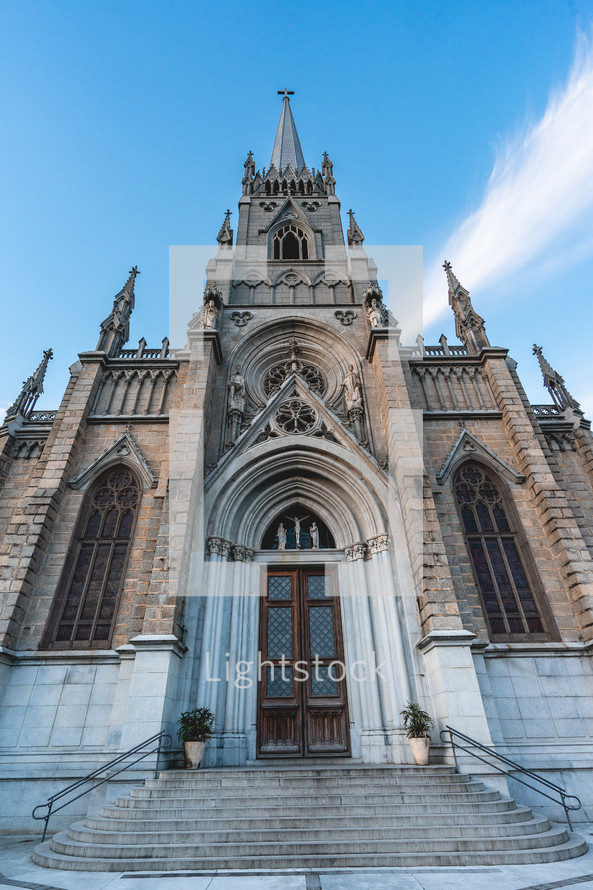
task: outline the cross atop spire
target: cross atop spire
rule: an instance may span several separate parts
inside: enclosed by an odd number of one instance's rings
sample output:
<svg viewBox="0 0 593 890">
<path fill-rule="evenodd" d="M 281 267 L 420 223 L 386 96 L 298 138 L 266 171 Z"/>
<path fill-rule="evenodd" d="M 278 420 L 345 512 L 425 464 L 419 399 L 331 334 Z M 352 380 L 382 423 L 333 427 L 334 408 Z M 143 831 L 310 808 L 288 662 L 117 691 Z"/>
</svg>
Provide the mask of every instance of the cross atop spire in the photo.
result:
<svg viewBox="0 0 593 890">
<path fill-rule="evenodd" d="M 11 418 L 19 414 L 23 417 L 27 418 L 32 412 L 39 397 L 43 392 L 43 384 L 48 364 L 53 357 L 53 353 L 52 348 L 44 351 L 42 360 L 36 370 L 28 379 L 24 381 L 20 394 L 15 401 L 8 409 L 6 413 L 6 419 Z"/>
<path fill-rule="evenodd" d="M 305 162 L 294 120 L 291 112 L 289 95 L 293 95 L 294 91 L 289 91 L 285 88 L 282 92 L 278 90 L 278 94 L 283 96 L 281 113 L 274 144 L 270 165 L 276 168 L 280 172 L 290 165 L 294 171 L 298 172 L 305 166 Z"/>
<path fill-rule="evenodd" d="M 218 243 L 223 247 L 231 247 L 233 240 L 233 231 L 230 227 L 230 220 L 231 212 L 228 208 L 222 225 L 217 236 Z"/>
<path fill-rule="evenodd" d="M 482 348 L 490 346 L 484 327 L 484 319 L 474 310 L 468 290 L 461 285 L 454 273 L 450 261 L 444 261 L 443 266 L 447 277 L 449 302 L 455 316 L 455 322 L 456 334 L 467 347 L 470 354 L 479 354 Z"/>
<path fill-rule="evenodd" d="M 133 266 L 129 273 L 129 277 L 125 285 L 114 298 L 112 312 L 101 324 L 101 331 L 96 350 L 105 351 L 110 356 L 116 356 L 129 337 L 129 324 L 135 301 L 134 286 L 136 277 L 140 272 L 137 266 Z"/>
<path fill-rule="evenodd" d="M 578 411 L 580 414 L 580 405 L 572 396 L 568 390 L 562 376 L 554 370 L 544 356 L 542 347 L 533 344 L 533 354 L 537 356 L 538 361 L 543 378 L 545 387 L 547 388 L 555 403 L 562 411 L 568 408 Z"/>
</svg>

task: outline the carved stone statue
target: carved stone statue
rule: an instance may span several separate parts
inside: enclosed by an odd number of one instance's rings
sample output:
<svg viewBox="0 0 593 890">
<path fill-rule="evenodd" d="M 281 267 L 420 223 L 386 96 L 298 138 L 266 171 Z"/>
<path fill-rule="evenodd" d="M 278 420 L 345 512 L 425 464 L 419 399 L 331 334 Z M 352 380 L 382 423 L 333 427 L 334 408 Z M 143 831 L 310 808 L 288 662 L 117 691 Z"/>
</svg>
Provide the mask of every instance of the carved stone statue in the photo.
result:
<svg viewBox="0 0 593 890">
<path fill-rule="evenodd" d="M 300 549 L 301 522 L 309 516 L 301 517 L 303 518 L 291 517 L 287 517 L 295 522 L 295 536 L 296 548 Z"/>
<path fill-rule="evenodd" d="M 358 407 L 362 402 L 362 396 L 361 381 L 359 376 L 355 370 L 353 365 L 350 363 L 348 372 L 343 381 L 345 392 L 346 407 L 349 411 L 353 407 Z"/>
<path fill-rule="evenodd" d="M 287 531 L 284 527 L 282 521 L 278 527 L 277 532 L 278 550 L 286 550 Z"/>
<path fill-rule="evenodd" d="M 319 549 L 319 529 L 314 520 L 309 529 L 310 538 L 311 544 L 311 549 Z"/>
<path fill-rule="evenodd" d="M 214 330 L 216 329 L 219 315 L 219 311 L 214 300 L 210 298 L 207 302 L 204 307 L 203 317 L 204 321 L 204 328 Z"/>
<path fill-rule="evenodd" d="M 243 413 L 245 405 L 245 379 L 241 372 L 240 366 L 236 365 L 234 374 L 231 376 L 228 387 L 229 394 L 228 407 L 229 411 L 234 410 Z"/>
<path fill-rule="evenodd" d="M 369 320 L 372 328 L 381 327 L 385 326 L 385 315 L 383 306 L 376 298 L 372 298 L 367 314 Z"/>
</svg>

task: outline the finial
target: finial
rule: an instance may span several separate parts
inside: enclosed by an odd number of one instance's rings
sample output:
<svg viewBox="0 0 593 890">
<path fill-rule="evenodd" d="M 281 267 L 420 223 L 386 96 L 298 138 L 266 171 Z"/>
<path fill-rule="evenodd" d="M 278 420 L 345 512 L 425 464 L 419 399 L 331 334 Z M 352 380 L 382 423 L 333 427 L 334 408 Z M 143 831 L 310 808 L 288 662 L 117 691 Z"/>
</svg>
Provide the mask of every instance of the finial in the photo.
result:
<svg viewBox="0 0 593 890">
<path fill-rule="evenodd" d="M 53 351 L 51 348 L 44 351 L 42 360 L 33 374 L 23 382 L 23 386 L 19 395 L 15 401 L 8 409 L 6 413 L 6 418 L 10 418 L 19 414 L 23 417 L 28 418 L 32 412 L 39 397 L 43 392 L 43 384 L 48 364 L 53 357 Z"/>
<path fill-rule="evenodd" d="M 304 157 L 292 113 L 288 96 L 295 93 L 286 89 L 281 91 L 279 89 L 278 94 L 283 96 L 283 101 L 270 162 L 270 168 L 275 167 L 280 174 L 290 166 L 295 173 L 300 172 L 305 165 Z"/>
<path fill-rule="evenodd" d="M 350 209 L 348 212 L 350 223 L 349 228 L 347 233 L 348 243 L 350 246 L 355 245 L 361 245 L 364 241 L 364 236 L 354 217 L 354 212 Z"/>
<path fill-rule="evenodd" d="M 218 243 L 223 247 L 231 247 L 233 240 L 233 231 L 230 227 L 230 220 L 231 212 L 228 208 L 222 225 L 217 236 Z"/>
<path fill-rule="evenodd" d="M 129 327 L 130 317 L 134 308 L 135 302 L 134 286 L 136 277 L 140 272 L 136 264 L 129 272 L 129 277 L 125 285 L 115 296 L 111 313 L 101 324 L 101 331 L 97 347 L 97 351 L 105 351 L 109 356 L 114 357 L 118 355 L 120 350 L 127 341 L 129 336 Z"/>
<path fill-rule="evenodd" d="M 322 176 L 323 176 L 326 194 L 331 195 L 335 195 L 335 180 L 333 176 L 333 164 L 330 159 L 328 154 L 325 150 L 323 154 L 322 171 Z"/>
<path fill-rule="evenodd" d="M 295 337 L 292 337 L 289 342 L 289 344 L 291 351 L 291 370 L 295 372 L 299 370 L 299 363 L 296 357 L 302 352 Z"/>
<path fill-rule="evenodd" d="M 479 354 L 484 347 L 491 346 L 485 331 L 483 318 L 474 310 L 470 296 L 469 291 L 460 284 L 453 271 L 451 262 L 444 260 L 443 267 L 447 276 L 449 304 L 453 310 L 455 317 L 455 328 L 457 337 L 465 344 L 470 354 Z"/>
<path fill-rule="evenodd" d="M 250 149 L 246 160 L 244 163 L 244 176 L 242 181 L 243 193 L 244 195 L 253 193 L 253 180 L 255 176 L 255 165 L 252 152 Z"/>
<path fill-rule="evenodd" d="M 547 388 L 555 403 L 561 410 L 572 409 L 580 413 L 580 403 L 574 399 L 568 390 L 562 376 L 556 371 L 552 367 L 544 357 L 542 347 L 534 343 L 532 353 L 537 356 L 545 387 Z"/>
</svg>

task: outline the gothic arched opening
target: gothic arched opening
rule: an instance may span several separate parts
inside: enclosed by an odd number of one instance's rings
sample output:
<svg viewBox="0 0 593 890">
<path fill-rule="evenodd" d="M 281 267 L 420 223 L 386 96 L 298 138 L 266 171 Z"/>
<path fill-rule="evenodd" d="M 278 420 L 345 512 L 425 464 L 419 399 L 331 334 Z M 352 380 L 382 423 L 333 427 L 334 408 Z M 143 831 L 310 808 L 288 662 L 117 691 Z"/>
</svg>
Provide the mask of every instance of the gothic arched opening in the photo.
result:
<svg viewBox="0 0 593 890">
<path fill-rule="evenodd" d="M 309 509 L 300 505 L 295 505 L 277 516 L 268 527 L 263 537 L 261 549 L 278 550 L 301 550 L 332 549 L 336 547 L 334 538 L 326 524 L 315 514 Z"/>
<path fill-rule="evenodd" d="M 470 461 L 464 463 L 455 473 L 453 487 L 465 537 L 490 636 L 493 641 L 535 639 L 549 639 L 549 633 L 544 622 L 544 615 L 537 602 L 535 578 L 524 560 L 528 553 L 515 522 L 502 481 L 478 462 Z"/>
<path fill-rule="evenodd" d="M 309 257 L 309 245 L 307 236 L 301 228 L 293 224 L 288 224 L 279 229 L 275 234 L 273 240 L 273 255 L 274 259 L 295 260 L 307 260 Z"/>
</svg>

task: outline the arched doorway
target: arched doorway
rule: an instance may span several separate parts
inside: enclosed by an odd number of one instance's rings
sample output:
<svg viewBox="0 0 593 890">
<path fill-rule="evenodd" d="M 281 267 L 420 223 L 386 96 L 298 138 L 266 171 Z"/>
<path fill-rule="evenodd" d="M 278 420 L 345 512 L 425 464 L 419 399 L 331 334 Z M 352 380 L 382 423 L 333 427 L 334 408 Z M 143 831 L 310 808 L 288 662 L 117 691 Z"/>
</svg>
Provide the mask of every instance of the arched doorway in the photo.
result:
<svg viewBox="0 0 593 890">
<path fill-rule="evenodd" d="M 291 560 L 289 565 L 272 563 L 267 567 L 264 592 L 260 608 L 260 663 L 258 695 L 257 757 L 347 755 L 350 751 L 345 661 L 337 573 L 322 561 L 322 550 L 335 548 L 334 538 L 326 525 L 316 514 L 298 504 L 281 513 L 269 526 L 263 537 L 262 549 L 272 549 Z M 314 555 L 320 555 L 319 564 L 303 563 L 303 558 Z"/>
</svg>

